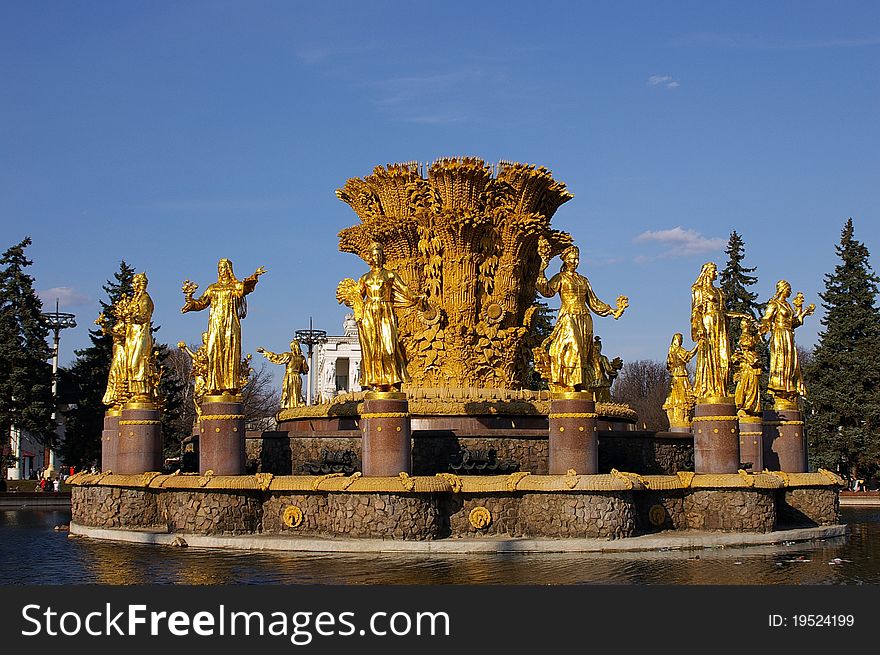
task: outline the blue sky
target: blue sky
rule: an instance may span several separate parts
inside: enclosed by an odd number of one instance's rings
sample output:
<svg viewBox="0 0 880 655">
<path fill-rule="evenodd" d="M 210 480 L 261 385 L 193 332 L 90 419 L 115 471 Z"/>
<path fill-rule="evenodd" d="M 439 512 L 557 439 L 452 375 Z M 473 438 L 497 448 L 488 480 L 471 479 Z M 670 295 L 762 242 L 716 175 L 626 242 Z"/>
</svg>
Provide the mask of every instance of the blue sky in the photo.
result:
<svg viewBox="0 0 880 655">
<path fill-rule="evenodd" d="M 582 270 L 605 301 L 627 293 L 631 307 L 620 321 L 596 319 L 606 355 L 663 360 L 672 332 L 688 332 L 690 286 L 704 261 L 724 262 L 723 245 L 734 228 L 746 239 L 748 265 L 757 266 L 762 301 L 783 276 L 814 303 L 836 261 L 833 247 L 848 216 L 876 258 L 880 250 L 880 6 L 875 3 L 642 2 L 636 3 L 488 2 L 50 2 L 31 0 L 0 4 L 0 220 L 3 249 L 30 234 L 38 288 L 78 315 L 80 327 L 63 334 L 62 362 L 87 343 L 86 328 L 97 315 L 101 286 L 123 259 L 149 274 L 161 341 L 197 341 L 207 316 L 179 313 L 185 277 L 206 285 L 216 279 L 216 260 L 229 256 L 241 278 L 263 264 L 269 270 L 250 299 L 244 347 L 281 350 L 312 315 L 316 326 L 338 334 L 345 311 L 333 298 L 337 281 L 366 271 L 360 259 L 337 251 L 336 233 L 358 219 L 333 193 L 349 178 L 368 174 L 376 164 L 462 154 L 546 165 L 576 196 L 556 213 L 553 226 L 571 232 L 582 249 Z M 798 334 L 803 345 L 814 344 L 821 311 Z"/>
</svg>

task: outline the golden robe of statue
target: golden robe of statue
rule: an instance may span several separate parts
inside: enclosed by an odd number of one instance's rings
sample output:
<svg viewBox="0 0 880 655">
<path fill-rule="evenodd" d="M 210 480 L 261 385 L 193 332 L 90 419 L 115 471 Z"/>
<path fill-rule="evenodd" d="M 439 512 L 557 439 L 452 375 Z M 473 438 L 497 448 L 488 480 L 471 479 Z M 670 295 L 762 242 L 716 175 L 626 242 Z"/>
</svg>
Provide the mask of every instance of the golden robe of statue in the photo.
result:
<svg viewBox="0 0 880 655">
<path fill-rule="evenodd" d="M 260 275 L 266 272 L 262 266 L 252 275 L 241 281 L 235 278 L 231 261 L 225 258 L 218 261 L 218 281 L 208 286 L 202 296 L 194 299 L 193 292 L 199 287 L 188 280 L 182 285 L 186 301 L 180 312 L 199 311 L 210 306 L 206 348 L 208 364 L 206 379 L 206 394 L 227 394 L 238 395 L 241 390 L 242 366 L 241 320 L 247 316 L 247 306 L 245 296 L 253 291 Z"/>
<path fill-rule="evenodd" d="M 696 353 L 698 346 L 689 351 L 683 347 L 683 335 L 675 332 L 668 350 L 666 367 L 670 375 L 670 387 L 668 395 L 663 407 L 667 415 L 670 425 L 680 427 L 691 424 L 691 415 L 694 405 L 694 395 L 686 365 Z"/>
<path fill-rule="evenodd" d="M 616 308 L 601 301 L 593 291 L 587 278 L 576 272 L 579 262 L 579 249 L 572 245 L 562 253 L 563 269 L 548 281 L 544 274 L 548 262 L 544 259 L 536 284 L 537 291 L 547 298 L 559 294 L 561 304 L 553 331 L 540 347 L 547 352 L 549 363 L 549 375 L 545 374 L 551 391 L 575 391 L 594 390 L 602 385 L 599 376 L 600 362 L 593 343 L 593 324 L 591 311 L 601 316 L 611 315 L 618 320 L 628 305 L 628 298 L 619 295 Z"/>
<path fill-rule="evenodd" d="M 780 280 L 776 286 L 776 294 L 768 301 L 765 312 L 760 322 L 760 332 L 765 333 L 770 332 L 770 365 L 768 390 L 774 398 L 779 409 L 789 408 L 796 405 L 797 398 L 806 394 L 803 379 L 794 338 L 794 330 L 803 324 L 804 318 L 814 312 L 815 305 L 811 304 L 803 308 L 804 298 L 802 293 L 797 294 L 792 307 L 787 300 L 791 294 L 791 286 L 786 280 Z"/>
<path fill-rule="evenodd" d="M 126 365 L 125 339 L 126 329 L 124 322 L 118 316 L 116 321 L 111 327 L 107 318 L 102 312 L 94 323 L 100 326 L 103 334 L 112 337 L 112 354 L 107 386 L 102 401 L 105 406 L 120 408 L 127 398 Z M 113 306 L 114 314 L 119 314 L 119 304 Z"/>
<path fill-rule="evenodd" d="M 692 304 L 691 323 L 692 339 L 697 345 L 697 361 L 694 388 L 696 399 L 726 397 L 731 363 L 731 351 L 728 333 L 728 318 L 749 318 L 745 314 L 727 312 L 723 291 L 714 286 L 713 282 L 717 277 L 717 267 L 713 262 L 704 264 L 698 277 L 692 287 Z"/>
<path fill-rule="evenodd" d="M 257 352 L 263 354 L 269 362 L 286 366 L 282 386 L 281 409 L 288 409 L 304 405 L 305 401 L 302 392 L 302 382 L 301 375 L 309 373 L 309 365 L 302 353 L 299 341 L 294 339 L 290 344 L 290 351 L 283 353 L 274 353 L 258 347 Z"/>
<path fill-rule="evenodd" d="M 741 324 L 742 328 L 739 344 L 740 348 L 733 356 L 732 361 L 736 368 L 733 379 L 736 384 L 735 393 L 735 401 L 739 415 L 754 416 L 760 416 L 762 411 L 760 385 L 760 377 L 762 370 L 760 357 L 756 349 L 758 339 L 751 320 L 743 319 Z"/>
<path fill-rule="evenodd" d="M 398 275 L 384 267 L 384 250 L 380 244 L 373 244 L 370 251 L 370 271 L 363 275 L 356 284 L 352 279 L 342 280 L 337 289 L 337 300 L 353 308 L 362 352 L 361 375 L 360 385 L 375 391 L 399 390 L 408 379 L 406 354 L 398 336 L 397 320 L 394 311 L 394 307 L 408 307 L 417 306 L 427 310 L 426 296 L 412 294 Z"/>
<path fill-rule="evenodd" d="M 153 302 L 147 291 L 147 276 L 141 272 L 132 278 L 133 294 L 123 305 L 123 314 L 126 326 L 125 348 L 127 371 L 128 391 L 132 400 L 148 401 L 156 399 L 156 390 L 154 386 L 157 378 L 154 357 L 151 319 L 154 308 Z"/>
</svg>

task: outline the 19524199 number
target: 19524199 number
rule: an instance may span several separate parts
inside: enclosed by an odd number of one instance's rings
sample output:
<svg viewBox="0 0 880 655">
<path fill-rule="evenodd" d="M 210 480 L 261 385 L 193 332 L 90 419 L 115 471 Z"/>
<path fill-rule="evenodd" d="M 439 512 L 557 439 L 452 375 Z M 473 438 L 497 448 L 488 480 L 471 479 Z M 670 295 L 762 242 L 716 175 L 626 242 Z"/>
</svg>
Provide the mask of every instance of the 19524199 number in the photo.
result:
<svg viewBox="0 0 880 655">
<path fill-rule="evenodd" d="M 768 622 L 770 627 L 850 627 L 854 626 L 855 618 L 853 614 L 797 614 L 789 616 L 785 616 L 777 614 L 770 614 Z"/>
</svg>

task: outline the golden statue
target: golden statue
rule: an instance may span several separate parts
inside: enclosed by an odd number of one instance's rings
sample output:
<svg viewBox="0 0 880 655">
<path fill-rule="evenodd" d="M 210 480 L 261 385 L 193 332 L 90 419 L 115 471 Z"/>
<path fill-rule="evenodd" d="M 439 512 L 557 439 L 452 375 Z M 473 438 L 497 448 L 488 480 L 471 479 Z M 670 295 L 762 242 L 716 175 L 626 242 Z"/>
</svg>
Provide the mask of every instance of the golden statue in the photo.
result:
<svg viewBox="0 0 880 655">
<path fill-rule="evenodd" d="M 708 262 L 702 266 L 701 272 L 692 287 L 692 302 L 691 325 L 692 340 L 697 344 L 697 361 L 694 388 L 696 399 L 726 398 L 730 369 L 731 351 L 728 333 L 728 318 L 751 318 L 744 314 L 726 311 L 724 294 L 721 289 L 713 285 L 713 281 L 717 279 L 717 268 L 714 263 Z"/>
<path fill-rule="evenodd" d="M 194 299 L 193 295 L 199 286 L 187 279 L 181 287 L 186 301 L 180 312 L 200 311 L 210 306 L 206 348 L 208 365 L 206 379 L 206 395 L 240 395 L 242 385 L 241 320 L 247 315 L 247 305 L 245 296 L 253 291 L 260 276 L 265 273 L 264 267 L 260 267 L 250 276 L 241 281 L 235 277 L 231 261 L 225 258 L 218 261 L 218 281 L 208 286 L 202 296 Z"/>
<path fill-rule="evenodd" d="M 546 351 L 546 356 L 536 351 L 536 368 L 549 360 L 549 370 L 537 368 L 548 383 L 551 391 L 578 391 L 593 390 L 600 386 L 599 373 L 599 358 L 594 346 L 591 311 L 601 316 L 611 316 L 618 320 L 628 306 L 628 297 L 618 296 L 615 308 L 601 301 L 594 293 L 588 280 L 577 272 L 579 261 L 579 249 L 575 246 L 568 247 L 561 255 L 563 263 L 561 270 L 548 281 L 545 275 L 546 268 L 549 263 L 548 246 L 543 243 L 539 248 L 542 253 L 541 267 L 536 283 L 536 290 L 546 298 L 559 294 L 561 303 L 556 324 L 550 335 L 539 348 Z"/>
<path fill-rule="evenodd" d="M 732 356 L 732 362 L 736 368 L 734 372 L 733 379 L 736 384 L 735 393 L 735 402 L 740 416 L 760 416 L 762 411 L 760 384 L 760 376 L 762 372 L 760 357 L 756 349 L 759 338 L 756 333 L 751 319 L 741 319 L 741 336 L 739 342 L 740 349 Z"/>
<path fill-rule="evenodd" d="M 202 333 L 202 345 L 194 351 L 189 348 L 184 341 L 177 342 L 178 348 L 182 350 L 189 355 L 192 361 L 191 374 L 194 383 L 193 390 L 193 401 L 197 422 L 201 417 L 201 404 L 206 392 L 206 387 L 207 383 L 206 379 L 208 367 L 207 346 L 208 332 Z"/>
<path fill-rule="evenodd" d="M 611 403 L 612 401 L 610 390 L 619 373 L 623 366 L 623 362 L 619 356 L 610 361 L 607 356 L 603 355 L 601 351 L 602 344 L 600 336 L 594 336 L 594 346 L 597 356 L 598 366 L 597 379 L 599 383 L 594 390 L 595 398 L 597 402 Z"/>
<path fill-rule="evenodd" d="M 811 304 L 804 308 L 804 296 L 799 291 L 791 305 L 787 300 L 791 294 L 791 286 L 786 280 L 780 280 L 776 286 L 776 294 L 768 301 L 765 312 L 760 322 L 760 333 L 770 333 L 770 369 L 768 390 L 773 397 L 777 409 L 797 409 L 797 398 L 806 394 L 794 339 L 794 330 L 802 325 L 805 317 L 813 314 L 816 305 Z"/>
<path fill-rule="evenodd" d="M 138 402 L 154 402 L 157 398 L 157 384 L 159 376 L 156 366 L 151 318 L 155 306 L 147 290 L 148 279 L 144 273 L 138 273 L 132 277 L 133 294 L 130 298 L 123 296 L 120 300 L 120 312 L 126 328 L 125 339 L 126 374 L 129 401 Z"/>
<path fill-rule="evenodd" d="M 102 312 L 95 321 L 96 325 L 100 326 L 102 334 L 112 337 L 112 351 L 111 362 L 106 390 L 102 399 L 102 403 L 116 410 L 120 409 L 127 399 L 126 360 L 125 344 L 126 330 L 125 324 L 120 317 L 121 313 L 119 310 L 121 306 L 118 302 L 110 309 L 116 318 L 112 326 L 107 318 Z"/>
<path fill-rule="evenodd" d="M 670 389 L 666 400 L 663 405 L 671 427 L 684 427 L 690 425 L 695 402 L 694 395 L 687 369 L 687 365 L 697 352 L 698 346 L 690 350 L 683 347 L 683 335 L 675 332 L 668 350 L 666 366 L 670 376 Z"/>
<path fill-rule="evenodd" d="M 373 243 L 368 260 L 371 269 L 356 282 L 349 278 L 340 282 L 337 289 L 337 300 L 351 307 L 354 311 L 362 353 L 361 386 L 376 391 L 400 390 L 402 383 L 409 380 L 406 353 L 398 335 L 398 323 L 394 311 L 395 307 L 417 307 L 428 310 L 425 294 L 416 295 L 411 292 L 396 273 L 385 268 L 384 250 L 381 244 Z"/>
<path fill-rule="evenodd" d="M 295 339 L 290 342 L 290 351 L 283 353 L 274 353 L 258 347 L 257 352 L 263 354 L 269 362 L 286 366 L 282 387 L 282 391 L 280 407 L 284 409 L 301 406 L 305 404 L 302 392 L 302 384 L 301 375 L 309 373 L 309 365 L 302 353 L 299 341 Z"/>
</svg>

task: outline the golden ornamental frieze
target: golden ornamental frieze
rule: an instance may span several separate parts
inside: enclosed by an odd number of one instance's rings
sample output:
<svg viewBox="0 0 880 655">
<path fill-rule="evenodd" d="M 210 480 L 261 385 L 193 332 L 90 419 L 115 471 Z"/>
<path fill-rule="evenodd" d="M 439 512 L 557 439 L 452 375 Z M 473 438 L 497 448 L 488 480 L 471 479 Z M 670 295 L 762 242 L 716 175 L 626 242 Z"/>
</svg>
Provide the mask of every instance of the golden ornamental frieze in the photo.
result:
<svg viewBox="0 0 880 655">
<path fill-rule="evenodd" d="M 813 473 L 764 472 L 753 474 L 742 471 L 732 474 L 695 474 L 691 472 L 680 472 L 675 475 L 644 475 L 614 470 L 608 474 L 580 475 L 573 471 L 563 475 L 536 475 L 525 472 L 491 476 L 461 476 L 445 473 L 429 476 L 413 476 L 403 473 L 394 477 L 364 477 L 359 471 L 350 476 L 339 473 L 316 476 L 274 476 L 270 474 L 227 476 L 188 474 L 160 474 L 156 472 L 126 475 L 107 473 L 78 473 L 68 478 L 66 483 L 72 486 L 103 486 L 168 490 L 304 492 L 381 493 L 442 493 L 446 492 L 472 494 L 515 492 L 569 492 L 744 488 L 767 489 L 845 486 L 845 482 L 833 472 L 821 469 Z"/>
<path fill-rule="evenodd" d="M 429 311 L 402 311 L 397 327 L 407 355 L 413 387 L 439 387 L 522 388 L 527 380 L 533 337 L 535 285 L 540 261 L 537 250 L 539 238 L 548 241 L 552 252 L 558 253 L 571 244 L 571 235 L 551 229 L 550 221 L 557 208 L 574 196 L 543 167 L 503 161 L 494 166 L 474 157 L 441 158 L 428 167 L 414 161 L 375 168 L 371 175 L 349 179 L 336 195 L 357 213 L 362 222 L 339 232 L 339 249 L 368 259 L 373 242 L 383 244 L 386 268 L 396 274 L 409 289 L 426 296 Z"/>
<path fill-rule="evenodd" d="M 405 385 L 410 416 L 458 415 L 463 416 L 487 416 L 498 415 L 515 416 L 548 415 L 550 411 L 550 394 L 545 391 L 468 388 L 410 388 Z M 351 392 L 338 395 L 328 404 L 295 407 L 280 411 L 277 415 L 277 421 L 283 421 L 304 418 L 360 417 L 363 409 L 364 392 Z M 595 413 L 600 420 L 630 422 L 636 422 L 638 418 L 637 412 L 625 403 L 597 402 Z"/>
</svg>

